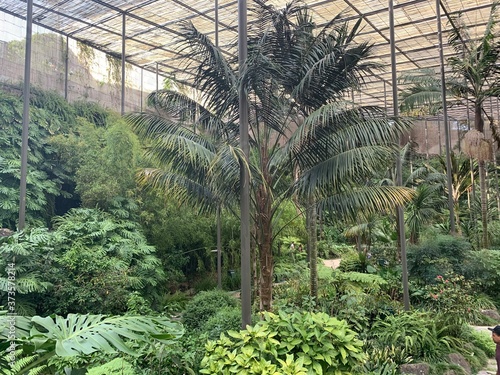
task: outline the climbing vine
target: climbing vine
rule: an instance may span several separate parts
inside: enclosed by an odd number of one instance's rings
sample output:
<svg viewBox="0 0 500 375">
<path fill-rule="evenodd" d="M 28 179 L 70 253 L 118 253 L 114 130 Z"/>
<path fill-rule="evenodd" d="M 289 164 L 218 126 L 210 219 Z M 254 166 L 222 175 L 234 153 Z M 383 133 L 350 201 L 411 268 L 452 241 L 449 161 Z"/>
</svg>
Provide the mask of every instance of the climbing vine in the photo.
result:
<svg viewBox="0 0 500 375">
<path fill-rule="evenodd" d="M 91 64 L 95 57 L 95 52 L 93 47 L 91 46 L 78 41 L 77 43 L 79 51 L 78 56 L 79 61 L 87 68 L 90 68 Z"/>
<path fill-rule="evenodd" d="M 110 83 L 117 83 L 121 81 L 121 58 L 108 54 L 106 54 L 106 58 L 109 66 L 108 73 L 108 79 Z"/>
</svg>

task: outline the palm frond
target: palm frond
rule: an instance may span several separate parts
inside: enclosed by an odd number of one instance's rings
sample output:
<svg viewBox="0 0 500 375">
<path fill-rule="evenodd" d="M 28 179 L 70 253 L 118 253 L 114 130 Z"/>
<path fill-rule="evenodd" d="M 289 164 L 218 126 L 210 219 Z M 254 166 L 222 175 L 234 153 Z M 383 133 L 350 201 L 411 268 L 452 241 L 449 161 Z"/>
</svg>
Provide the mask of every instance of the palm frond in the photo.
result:
<svg viewBox="0 0 500 375">
<path fill-rule="evenodd" d="M 232 114 L 237 113 L 238 103 L 237 77 L 230 63 L 224 57 L 221 50 L 212 43 L 207 36 L 199 32 L 191 22 L 186 22 L 181 25 L 181 31 L 183 38 L 179 52 L 185 57 L 183 64 L 184 69 L 194 73 L 193 86 L 205 95 L 205 107 L 214 109 L 217 108 L 219 114 L 222 118 L 225 114 Z"/>
<path fill-rule="evenodd" d="M 217 111 L 212 111 L 203 106 L 200 102 L 180 92 L 172 90 L 159 90 L 148 95 L 148 104 L 159 111 L 159 115 L 175 121 L 176 126 L 182 126 L 193 129 L 196 132 L 206 133 L 210 134 L 215 138 L 219 138 L 229 140 L 237 135 L 239 129 L 237 124 L 226 121 L 222 121 L 217 115 Z M 128 118 L 136 118 L 132 113 Z M 140 135 L 140 128 L 138 130 Z"/>
<path fill-rule="evenodd" d="M 362 210 L 366 213 L 375 213 L 388 212 L 393 209 L 397 205 L 403 205 L 413 197 L 414 191 L 408 188 L 389 186 L 372 186 L 368 187 L 362 187 L 356 188 L 353 186 L 351 190 L 347 190 L 318 199 L 318 206 L 324 210 L 330 210 L 340 217 L 346 217 L 352 219 L 356 217 L 358 211 Z"/>
</svg>

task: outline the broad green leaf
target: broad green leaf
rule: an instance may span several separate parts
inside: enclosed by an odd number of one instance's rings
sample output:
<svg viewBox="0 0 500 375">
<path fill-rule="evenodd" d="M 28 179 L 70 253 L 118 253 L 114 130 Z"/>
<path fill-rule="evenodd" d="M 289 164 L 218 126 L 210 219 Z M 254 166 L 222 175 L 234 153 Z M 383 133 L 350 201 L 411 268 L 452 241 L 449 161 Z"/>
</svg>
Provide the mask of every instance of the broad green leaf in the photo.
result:
<svg viewBox="0 0 500 375">
<path fill-rule="evenodd" d="M 143 342 L 148 341 L 155 337 L 162 342 L 169 343 L 172 339 L 179 338 L 183 333 L 182 325 L 171 322 L 168 318 L 160 317 L 134 316 L 114 316 L 108 317 L 101 315 L 87 315 L 69 314 L 67 318 L 56 316 L 55 321 L 50 317 L 42 317 L 36 316 L 32 318 L 33 326 L 31 330 L 31 337 L 45 337 L 54 344 L 56 354 L 60 356 L 73 356 L 98 352 L 113 353 L 117 350 L 132 355 L 136 354 L 127 344 L 127 339 L 133 339 Z"/>
</svg>

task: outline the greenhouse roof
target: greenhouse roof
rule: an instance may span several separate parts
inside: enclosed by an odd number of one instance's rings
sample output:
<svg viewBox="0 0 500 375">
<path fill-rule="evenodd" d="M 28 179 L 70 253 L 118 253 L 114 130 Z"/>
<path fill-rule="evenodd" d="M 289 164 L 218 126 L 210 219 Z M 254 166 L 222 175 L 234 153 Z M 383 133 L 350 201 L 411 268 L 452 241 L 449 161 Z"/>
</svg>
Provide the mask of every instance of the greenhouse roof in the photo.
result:
<svg viewBox="0 0 500 375">
<path fill-rule="evenodd" d="M 218 42 L 227 54 L 237 54 L 238 15 L 238 0 L 219 0 L 216 13 L 216 0 L 33 0 L 33 23 L 92 46 L 116 57 L 122 57 L 122 26 L 125 18 L 126 60 L 130 63 L 154 72 L 158 69 L 159 75 L 190 79 L 177 69 L 180 56 L 176 53 L 180 35 L 179 21 L 190 21 L 202 32 L 214 39 L 218 22 Z M 362 16 L 363 29 L 359 40 L 368 40 L 376 44 L 375 59 L 386 67 L 385 71 L 367 78 L 366 85 L 360 93 L 354 93 L 354 99 L 363 104 L 372 104 L 390 107 L 392 102 L 391 65 L 388 0 L 316 0 L 306 2 L 312 9 L 315 22 L 320 25 L 327 22 L 342 11 L 346 11 L 345 17 L 352 19 Z M 396 46 L 397 73 L 423 68 L 439 68 L 439 53 L 436 14 L 436 2 L 427 0 L 394 0 L 394 15 Z M 477 35 L 483 32 L 490 13 L 492 0 L 442 0 L 443 10 L 441 10 L 443 32 L 448 26 L 444 13 L 456 14 L 461 11 L 465 21 Z M 22 18 L 26 18 L 27 6 L 26 0 L 0 0 L 0 11 Z M 445 58 L 453 53 L 443 37 Z M 273 0 L 268 2 L 280 7 L 285 4 L 285 0 Z M 252 13 L 248 12 L 248 22 L 253 23 Z M 456 118 L 463 116 L 452 111 L 450 115 Z M 248 0 L 248 7 L 253 6 L 252 1 Z"/>
</svg>

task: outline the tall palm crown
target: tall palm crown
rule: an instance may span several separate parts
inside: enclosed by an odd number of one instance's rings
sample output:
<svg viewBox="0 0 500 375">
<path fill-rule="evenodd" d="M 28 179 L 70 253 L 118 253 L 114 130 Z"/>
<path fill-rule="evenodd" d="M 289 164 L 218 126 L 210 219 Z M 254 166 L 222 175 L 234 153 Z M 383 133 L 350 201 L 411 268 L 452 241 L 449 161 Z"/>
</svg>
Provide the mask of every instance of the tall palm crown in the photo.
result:
<svg viewBox="0 0 500 375">
<path fill-rule="evenodd" d="M 406 126 L 399 121 L 388 122 L 380 110 L 344 103 L 343 96 L 362 82 L 363 75 L 371 72 L 377 66 L 361 63 L 371 53 L 371 45 L 353 43 L 359 23 L 352 29 L 336 18 L 317 33 L 306 6 L 294 1 L 280 11 L 257 0 L 254 8 L 259 20 L 249 32 L 248 58 L 239 75 L 234 61 L 227 60 L 221 52 L 191 24 L 184 24 L 185 67 L 196 74 L 191 85 L 204 94 L 198 103 L 169 89 L 150 95 L 149 99 L 156 109 L 153 113 L 129 115 L 139 135 L 151 140 L 151 154 L 161 167 L 154 175 L 169 177 L 164 179 L 145 176 L 147 180 L 165 188 L 181 191 L 186 199 L 193 192 L 212 194 L 227 203 L 234 202 L 240 162 L 244 165 L 241 151 L 237 148 L 238 94 L 241 85 L 248 96 L 250 112 L 249 121 L 251 191 L 253 231 L 260 262 L 260 297 L 262 309 L 271 309 L 273 274 L 272 245 L 276 231 L 272 224 L 283 201 L 296 193 L 308 196 L 318 193 L 322 197 L 330 197 L 336 192 L 337 198 L 331 200 L 339 211 L 352 212 L 361 205 L 374 209 L 388 206 L 388 202 L 402 202 L 406 193 L 392 187 L 355 192 L 350 188 L 359 182 L 393 151 L 393 142 Z M 194 187 L 187 191 L 187 180 Z"/>
<path fill-rule="evenodd" d="M 500 66 L 498 65 L 500 56 L 500 40 L 495 35 L 495 29 L 497 22 L 498 3 L 494 2 L 492 6 L 489 20 L 486 26 L 483 36 L 477 41 L 473 38 L 468 27 L 463 21 L 460 14 L 449 19 L 453 27 L 448 40 L 457 54 L 449 58 L 448 63 L 452 70 L 455 79 L 451 80 L 450 89 L 454 96 L 466 100 L 473 104 L 475 116 L 475 129 L 484 132 L 484 123 L 483 114 L 487 116 L 483 107 L 486 100 L 500 95 Z"/>
</svg>

